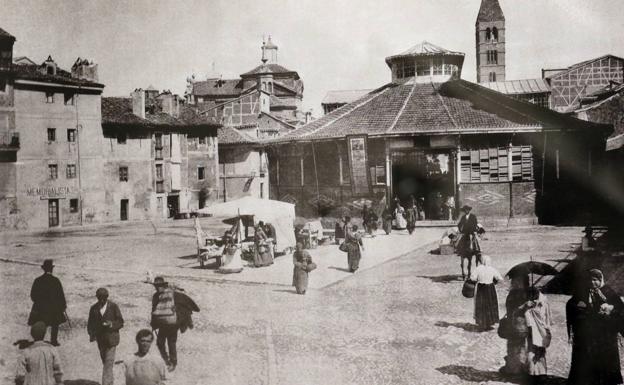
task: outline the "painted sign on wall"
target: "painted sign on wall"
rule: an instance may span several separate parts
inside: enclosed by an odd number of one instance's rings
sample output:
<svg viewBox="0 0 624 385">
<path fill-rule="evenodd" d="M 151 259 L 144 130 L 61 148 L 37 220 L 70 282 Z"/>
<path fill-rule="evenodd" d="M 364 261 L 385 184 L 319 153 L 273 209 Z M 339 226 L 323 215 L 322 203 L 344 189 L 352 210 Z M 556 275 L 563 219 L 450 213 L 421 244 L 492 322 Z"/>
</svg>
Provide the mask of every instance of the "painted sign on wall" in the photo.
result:
<svg viewBox="0 0 624 385">
<path fill-rule="evenodd" d="M 71 193 L 71 187 L 62 186 L 60 187 L 30 187 L 26 189 L 26 195 L 32 197 L 38 196 L 40 199 L 61 198 L 66 198 L 67 195 Z"/>
</svg>

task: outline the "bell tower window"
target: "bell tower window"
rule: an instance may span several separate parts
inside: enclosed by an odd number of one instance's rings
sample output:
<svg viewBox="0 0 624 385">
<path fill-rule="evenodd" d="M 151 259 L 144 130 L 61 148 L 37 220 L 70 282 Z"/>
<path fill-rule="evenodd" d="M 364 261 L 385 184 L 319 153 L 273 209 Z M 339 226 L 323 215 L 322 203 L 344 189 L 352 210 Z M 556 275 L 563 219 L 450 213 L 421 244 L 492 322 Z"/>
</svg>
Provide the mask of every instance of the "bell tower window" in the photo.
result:
<svg viewBox="0 0 624 385">
<path fill-rule="evenodd" d="M 494 72 L 490 72 L 489 75 L 489 82 L 496 82 L 496 73 Z"/>
<path fill-rule="evenodd" d="M 485 33 L 486 41 L 487 41 L 491 40 L 492 33 L 490 28 L 488 28 L 490 27 L 486 28 L 486 35 Z"/>
<path fill-rule="evenodd" d="M 498 37 L 499 37 L 498 33 L 498 29 L 495 27 L 493 27 L 492 32 L 492 40 L 496 42 L 498 41 Z"/>
</svg>

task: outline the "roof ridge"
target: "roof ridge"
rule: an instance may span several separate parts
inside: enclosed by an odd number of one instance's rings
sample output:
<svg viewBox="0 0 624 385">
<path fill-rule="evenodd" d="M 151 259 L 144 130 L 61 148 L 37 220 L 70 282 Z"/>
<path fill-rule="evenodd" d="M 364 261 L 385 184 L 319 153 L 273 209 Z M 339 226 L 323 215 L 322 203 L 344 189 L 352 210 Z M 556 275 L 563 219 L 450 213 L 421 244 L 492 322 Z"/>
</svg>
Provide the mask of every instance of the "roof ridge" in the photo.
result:
<svg viewBox="0 0 624 385">
<path fill-rule="evenodd" d="M 413 94 L 416 88 L 417 82 L 416 84 L 415 80 L 410 91 L 403 103 L 400 110 L 399 111 L 395 117 L 392 123 L 389 127 L 385 132 L 388 133 L 392 131 L 396 125 L 399 119 L 402 115 L 406 107 L 408 102 L 410 101 Z"/>
<path fill-rule="evenodd" d="M 460 127 L 459 126 L 452 115 L 448 107 L 444 101 L 444 99 L 439 92 L 439 88 L 437 90 L 432 80 L 432 82 L 431 83 L 432 87 L 437 95 L 441 102 L 441 104 L 449 117 L 455 129 L 459 129 Z"/>
<path fill-rule="evenodd" d="M 359 108 L 367 104 L 372 100 L 384 93 L 389 89 L 389 86 L 378 93 L 364 101 L 355 106 L 351 109 L 345 109 L 344 113 L 335 119 L 329 121 L 315 129 L 309 132 L 303 134 L 301 137 L 309 136 L 319 131 L 329 125 L 334 123 L 339 120 L 343 118 L 350 112 L 354 111 Z M 306 126 L 302 126 L 302 128 Z"/>
<path fill-rule="evenodd" d="M 203 114 L 213 110 L 217 108 L 239 100 L 251 94 L 253 94 L 253 91 L 252 93 L 244 94 L 240 94 L 242 95 L 234 99 L 229 100 L 220 104 L 216 105 L 205 110 L 199 112 L 199 114 Z M 256 92 L 258 92 L 257 89 Z"/>
</svg>

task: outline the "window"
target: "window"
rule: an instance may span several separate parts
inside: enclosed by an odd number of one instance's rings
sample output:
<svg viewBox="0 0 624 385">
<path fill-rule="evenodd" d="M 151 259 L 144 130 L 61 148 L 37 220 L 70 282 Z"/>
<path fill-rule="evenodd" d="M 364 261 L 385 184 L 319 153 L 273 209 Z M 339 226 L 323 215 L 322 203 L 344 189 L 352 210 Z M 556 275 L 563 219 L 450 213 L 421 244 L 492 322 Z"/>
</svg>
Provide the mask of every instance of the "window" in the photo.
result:
<svg viewBox="0 0 624 385">
<path fill-rule="evenodd" d="M 156 164 L 156 179 L 158 180 L 162 180 L 163 178 L 163 165 L 161 164 Z"/>
<path fill-rule="evenodd" d="M 164 182 L 162 181 L 157 181 L 156 184 L 156 192 L 159 193 L 164 193 Z"/>
<path fill-rule="evenodd" d="M 47 74 L 50 75 L 54 75 L 54 67 L 52 66 L 47 66 Z"/>
<path fill-rule="evenodd" d="M 413 77 L 415 74 L 415 66 L 413 62 L 408 62 L 406 63 L 405 63 L 403 68 L 404 74 L 403 72 L 404 77 Z"/>
<path fill-rule="evenodd" d="M 78 211 L 78 199 L 70 199 L 69 204 L 69 209 L 70 213 L 77 213 Z"/>
<path fill-rule="evenodd" d="M 155 151 L 155 159 L 163 159 L 162 152 L 162 148 L 156 148 Z"/>
<path fill-rule="evenodd" d="M 201 145 L 205 145 L 206 143 L 206 137 L 199 137 L 199 144 Z"/>
<path fill-rule="evenodd" d="M 492 148 L 465 150 L 461 150 L 461 183 L 467 183 L 492 182 L 509 182 L 509 147 L 499 147 L 497 148 Z M 533 170 L 532 149 L 530 145 L 523 146 L 515 146 L 511 148 L 512 164 L 512 181 L 529 181 L 533 180 Z"/>
<path fill-rule="evenodd" d="M 54 128 L 48 128 L 47 131 L 47 138 L 48 142 L 52 142 L 56 141 L 56 129 Z"/>
<path fill-rule="evenodd" d="M 399 78 L 403 78 L 403 70 L 402 63 L 398 63 L 396 66 L 396 77 Z"/>
<path fill-rule="evenodd" d="M 46 103 L 54 103 L 54 93 L 52 92 L 47 92 L 45 93 L 46 97 Z"/>
<path fill-rule="evenodd" d="M 162 142 L 162 134 L 158 133 L 156 134 L 155 135 L 155 148 L 161 148 L 163 147 Z"/>
<path fill-rule="evenodd" d="M 488 26 L 488 28 L 486 28 L 485 37 L 488 42 L 491 38 L 491 30 Z"/>
<path fill-rule="evenodd" d="M 122 182 L 127 182 L 128 180 L 128 167 L 119 167 L 119 180 Z"/>
<path fill-rule="evenodd" d="M 492 40 L 494 41 L 498 41 L 498 29 L 495 27 L 493 27 L 492 32 Z"/>
<path fill-rule="evenodd" d="M 74 105 L 74 93 L 70 92 L 66 92 L 65 94 L 64 92 L 64 104 L 67 105 Z"/>
<path fill-rule="evenodd" d="M 58 179 L 58 166 L 55 164 L 51 164 L 49 165 L 48 166 L 48 171 L 49 179 L 56 180 L 54 179 Z"/>
<path fill-rule="evenodd" d="M 377 185 L 385 185 L 386 182 L 385 167 L 384 165 L 379 165 L 379 164 L 370 167 L 370 179 L 372 184 Z"/>
<path fill-rule="evenodd" d="M 117 136 L 117 143 L 120 144 L 126 144 L 127 140 L 127 136 L 126 133 L 118 133 Z"/>
<path fill-rule="evenodd" d="M 433 62 L 432 71 L 433 69 L 433 75 L 442 75 L 443 73 L 443 63 L 441 59 L 435 59 Z"/>
<path fill-rule="evenodd" d="M 0 78 L 0 92 L 6 92 L 6 88 L 7 80 L 4 78 Z"/>
<path fill-rule="evenodd" d="M 76 140 L 76 129 L 67 129 L 67 141 L 70 142 L 75 142 Z"/>
<path fill-rule="evenodd" d="M 430 65 L 428 61 L 421 61 L 417 62 L 417 75 L 420 76 L 429 76 L 430 74 Z"/>
<path fill-rule="evenodd" d="M 76 165 L 74 164 L 68 164 L 66 167 L 66 177 L 67 179 L 71 179 L 76 178 Z"/>
<path fill-rule="evenodd" d="M 487 50 L 487 64 L 498 64 L 497 55 L 497 50 Z"/>
<path fill-rule="evenodd" d="M 198 167 L 198 180 L 204 180 L 205 178 L 205 167 Z"/>
<path fill-rule="evenodd" d="M 489 78 L 489 82 L 496 82 L 496 73 L 494 72 L 490 72 L 488 78 Z"/>
</svg>

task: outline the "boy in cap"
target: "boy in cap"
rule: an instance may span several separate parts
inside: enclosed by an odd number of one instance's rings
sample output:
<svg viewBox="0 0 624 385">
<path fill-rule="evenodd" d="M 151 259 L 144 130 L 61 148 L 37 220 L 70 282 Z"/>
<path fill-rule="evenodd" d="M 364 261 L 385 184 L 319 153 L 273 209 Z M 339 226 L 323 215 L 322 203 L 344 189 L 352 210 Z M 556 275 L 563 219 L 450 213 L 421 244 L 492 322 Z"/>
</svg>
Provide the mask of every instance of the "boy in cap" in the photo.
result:
<svg viewBox="0 0 624 385">
<path fill-rule="evenodd" d="M 43 341 L 47 328 L 46 324 L 40 321 L 36 321 L 31 328 L 31 335 L 35 341 L 31 345 L 23 350 L 18 360 L 15 381 L 16 385 L 62 384 L 62 373 L 59 355 L 55 347 Z"/>
</svg>

